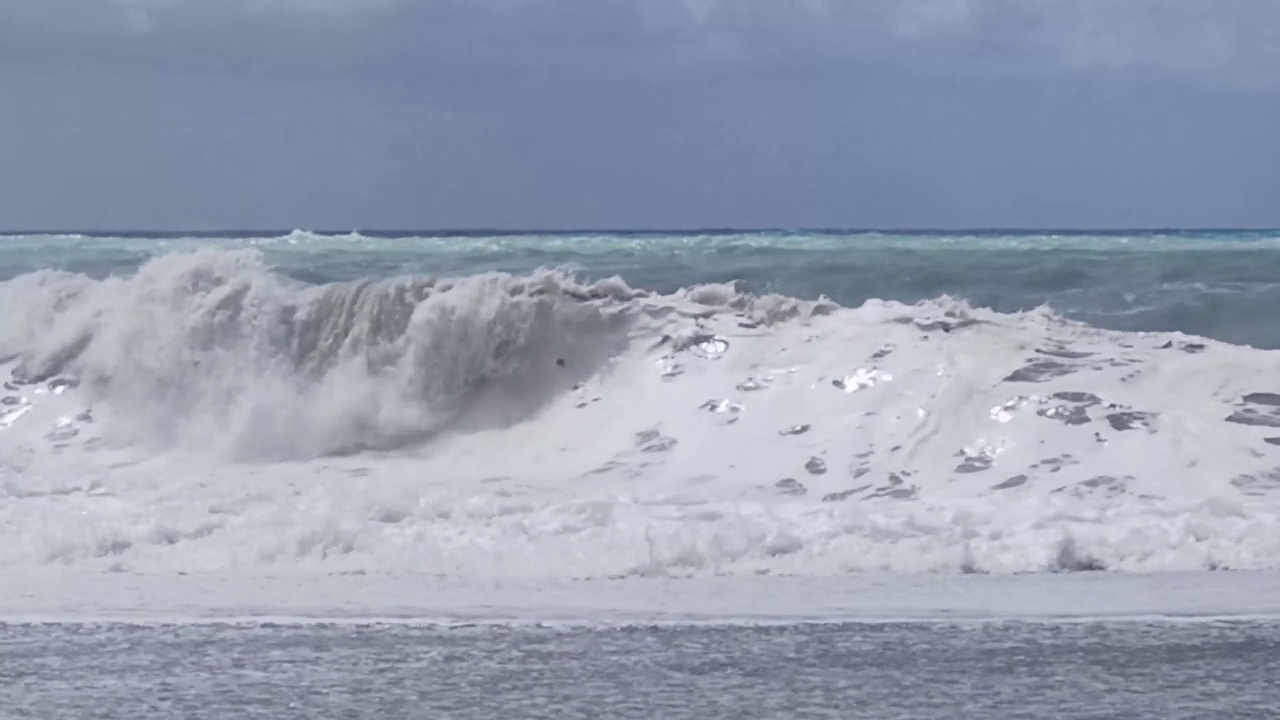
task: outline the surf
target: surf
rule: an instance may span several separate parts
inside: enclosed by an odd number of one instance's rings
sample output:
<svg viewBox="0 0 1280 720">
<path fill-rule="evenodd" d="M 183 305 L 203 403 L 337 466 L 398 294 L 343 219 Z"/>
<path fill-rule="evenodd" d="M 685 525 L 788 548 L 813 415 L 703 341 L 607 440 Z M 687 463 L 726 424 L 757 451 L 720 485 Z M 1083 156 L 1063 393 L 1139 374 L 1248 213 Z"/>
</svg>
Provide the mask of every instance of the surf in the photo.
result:
<svg viewBox="0 0 1280 720">
<path fill-rule="evenodd" d="M 631 287 L 619 277 L 589 282 L 561 269 L 445 277 L 414 275 L 310 285 L 280 274 L 255 250 L 204 249 L 156 257 L 131 275 L 98 279 L 54 270 L 25 274 L 1 283 L 0 355 L 8 372 L 0 415 L 0 526 L 13 541 L 0 550 L 0 562 L 14 566 L 66 565 L 137 571 L 220 571 L 240 567 L 351 572 L 422 572 L 469 576 L 581 578 L 773 574 L 824 575 L 866 571 L 968 573 L 1264 569 L 1279 557 L 1280 389 L 1272 385 L 1274 353 L 1181 334 L 1108 330 L 1067 319 L 1047 308 L 1003 314 L 945 296 L 913 304 L 871 299 L 858 306 L 748 292 L 734 283 L 697 285 L 666 293 Z"/>
</svg>

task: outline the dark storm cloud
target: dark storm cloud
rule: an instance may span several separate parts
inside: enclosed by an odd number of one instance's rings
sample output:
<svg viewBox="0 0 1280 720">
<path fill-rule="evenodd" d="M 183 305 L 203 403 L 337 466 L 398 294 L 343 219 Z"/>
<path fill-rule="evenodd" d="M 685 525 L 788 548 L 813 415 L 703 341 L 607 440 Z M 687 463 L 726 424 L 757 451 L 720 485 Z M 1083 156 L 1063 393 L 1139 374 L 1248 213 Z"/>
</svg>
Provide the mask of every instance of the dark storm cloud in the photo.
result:
<svg viewBox="0 0 1280 720">
<path fill-rule="evenodd" d="M 1252 0 L 1074 0 L 791 0 L 10 0 L 0 4 L 0 88 L 9 109 L 0 115 L 0 224 L 10 226 L 326 226 L 749 226 L 1280 225 L 1280 145 L 1271 126 L 1280 114 L 1280 5 Z"/>
<path fill-rule="evenodd" d="M 393 58 L 405 53 L 502 64 L 526 61 L 532 53 L 548 59 L 577 57 L 576 52 L 597 51 L 594 61 L 610 65 L 626 58 L 626 50 L 681 50 L 706 63 L 721 61 L 780 63 L 843 58 L 889 59 L 925 67 L 965 60 L 959 71 L 1038 72 L 1090 69 L 1146 68 L 1226 83 L 1280 81 L 1280 6 L 1253 0 L 914 0 L 434 0 L 11 0 L 0 8 L 0 31 L 7 47 L 46 43 L 46 50 L 75 53 L 64 41 L 73 37 L 95 49 L 137 54 L 166 51 L 154 59 L 181 64 L 216 50 L 284 61 L 301 56 L 314 59 L 365 54 Z M 653 57 L 655 70 L 664 67 L 661 57 Z"/>
</svg>

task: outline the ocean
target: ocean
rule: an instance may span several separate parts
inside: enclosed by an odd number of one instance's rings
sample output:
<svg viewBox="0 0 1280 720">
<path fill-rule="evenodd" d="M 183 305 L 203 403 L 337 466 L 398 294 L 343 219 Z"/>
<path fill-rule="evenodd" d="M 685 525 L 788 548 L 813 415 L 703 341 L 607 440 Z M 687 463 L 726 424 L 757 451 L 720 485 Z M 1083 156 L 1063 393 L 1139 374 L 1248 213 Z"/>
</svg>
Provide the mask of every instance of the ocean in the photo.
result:
<svg viewBox="0 0 1280 720">
<path fill-rule="evenodd" d="M 994 232 L 291 233 L 9 234 L 0 243 L 0 686 L 0 704 L 18 717 L 323 717 L 820 717 L 1265 717 L 1280 700 L 1262 669 L 1275 650 L 1280 601 L 1280 375 L 1280 231 Z"/>
<path fill-rule="evenodd" d="M 513 628 L 501 627 L 425 628 L 366 625 L 94 626 L 0 626 L 1 705 L 9 718 L 468 718 L 828 718 L 885 720 L 912 718 L 1273 718 L 1280 699 L 1274 676 L 1280 633 L 1277 624 L 1220 621 L 1194 624 L 1132 623 L 841 624 L 744 627 Z"/>
</svg>

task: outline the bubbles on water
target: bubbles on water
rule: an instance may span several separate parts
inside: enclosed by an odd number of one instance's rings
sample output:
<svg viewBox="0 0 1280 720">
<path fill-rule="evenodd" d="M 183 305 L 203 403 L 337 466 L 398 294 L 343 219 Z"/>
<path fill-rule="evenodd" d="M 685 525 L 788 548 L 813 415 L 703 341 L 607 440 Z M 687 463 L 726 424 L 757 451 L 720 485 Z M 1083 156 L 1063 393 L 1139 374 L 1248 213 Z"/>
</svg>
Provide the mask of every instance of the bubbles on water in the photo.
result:
<svg viewBox="0 0 1280 720">
<path fill-rule="evenodd" d="M 1014 419 L 1015 413 L 1023 408 L 1028 404 L 1033 401 L 1033 397 L 1019 395 L 999 405 L 992 407 L 989 413 L 992 419 L 1000 423 L 1007 423 Z"/>
<path fill-rule="evenodd" d="M 793 478 L 784 478 L 776 483 L 775 486 L 781 495 L 800 496 L 807 494 L 807 488 L 797 480 Z"/>
<path fill-rule="evenodd" d="M 1002 445 L 988 444 L 979 444 L 962 448 L 956 455 L 962 460 L 953 470 L 958 473 L 973 473 L 986 471 L 994 465 L 998 455 L 1003 449 Z"/>
<path fill-rule="evenodd" d="M 1280 407 L 1280 393 L 1268 392 L 1254 392 L 1244 395 L 1241 399 L 1242 402 L 1258 405 Z"/>
<path fill-rule="evenodd" d="M 816 456 L 811 456 L 804 466 L 806 471 L 813 475 L 821 475 L 827 473 L 827 467 L 825 462 L 823 459 Z"/>
<path fill-rule="evenodd" d="M 1238 404 L 1239 408 L 1226 418 L 1226 422 L 1259 427 L 1280 427 L 1280 394 L 1269 392 L 1253 392 L 1244 395 Z"/>
<path fill-rule="evenodd" d="M 48 391 L 56 395 L 61 394 L 69 389 L 77 388 L 80 381 L 73 379 L 59 378 L 51 381 L 47 384 Z"/>
<path fill-rule="evenodd" d="M 1070 403 L 1083 405 L 1087 407 L 1099 404 L 1103 401 L 1095 394 L 1086 392 L 1072 391 L 1062 391 L 1053 393 L 1052 398 L 1058 400 Z"/>
<path fill-rule="evenodd" d="M 1069 426 L 1086 424 L 1092 421 L 1085 406 L 1060 404 L 1043 408 L 1037 411 L 1038 416 L 1057 421 Z"/>
<path fill-rule="evenodd" d="M 1081 368 L 1077 365 L 1051 360 L 1034 360 L 1029 362 L 1023 367 L 1016 370 L 1005 377 L 1004 382 L 1035 383 L 1044 383 L 1056 378 L 1068 376 L 1076 372 Z"/>
<path fill-rule="evenodd" d="M 46 440 L 57 443 L 65 442 L 81 434 L 81 429 L 77 426 L 82 423 L 92 423 L 92 414 L 87 410 L 74 416 L 63 416 L 54 421 L 52 429 L 44 436 Z"/>
<path fill-rule="evenodd" d="M 687 349 L 693 354 L 705 359 L 719 359 L 729 350 L 730 344 L 725 338 L 712 334 L 700 334 L 694 336 L 685 342 L 679 349 Z"/>
<path fill-rule="evenodd" d="M 1136 429 L 1143 429 L 1152 430 L 1151 425 L 1156 417 L 1155 413 L 1136 411 L 1109 413 L 1105 419 L 1115 431 L 1124 431 Z"/>
<path fill-rule="evenodd" d="M 720 400 L 716 400 L 712 399 L 705 402 L 701 407 L 715 413 L 736 413 L 741 412 L 744 408 L 743 404 L 736 403 L 726 399 Z"/>
<path fill-rule="evenodd" d="M 826 494 L 820 499 L 824 503 L 832 503 L 841 502 L 870 489 L 871 485 L 867 484 L 858 487 L 836 492 Z"/>
<path fill-rule="evenodd" d="M 1089 393 L 1066 391 L 1055 393 L 1049 397 L 1037 395 L 1018 395 L 1005 402 L 991 408 L 989 414 L 993 421 L 1004 424 L 1011 422 L 1018 412 L 1031 405 L 1041 406 L 1036 411 L 1036 416 L 1061 422 L 1067 425 L 1079 425 L 1091 422 L 1087 408 L 1101 402 L 1098 397 Z M 1063 401 L 1057 404 L 1051 404 L 1052 400 Z"/>
<path fill-rule="evenodd" d="M 1003 490 L 1020 487 L 1024 486 L 1029 480 L 1028 476 L 1024 474 L 1020 474 L 1011 477 L 1002 482 L 992 486 L 992 490 Z"/>
<path fill-rule="evenodd" d="M 745 410 L 745 406 L 741 404 L 725 399 L 720 400 L 710 399 L 703 403 L 700 408 L 708 411 L 714 414 L 725 416 L 724 420 L 724 424 L 733 424 L 739 419 L 739 415 Z"/>
<path fill-rule="evenodd" d="M 32 407 L 29 402 L 24 402 L 15 406 L 8 406 L 0 410 L 0 429 L 4 429 L 10 427 L 26 414 L 31 411 Z"/>
<path fill-rule="evenodd" d="M 770 386 L 772 382 L 772 377 L 766 376 L 759 377 L 751 376 L 735 385 L 736 389 L 743 392 L 749 392 L 763 390 Z"/>
<path fill-rule="evenodd" d="M 673 346 L 677 352 L 686 351 L 697 357 L 708 360 L 717 360 L 724 356 L 730 346 L 729 342 L 722 337 L 711 333 L 700 333 L 687 338 L 676 340 Z M 660 377 L 665 380 L 669 380 L 684 374 L 686 368 L 670 354 L 658 359 L 657 364 L 659 368 Z"/>
<path fill-rule="evenodd" d="M 859 368 L 852 373 L 842 378 L 838 378 L 832 381 L 833 386 L 848 393 L 855 392 L 873 387 L 880 383 L 892 381 L 894 377 L 889 373 L 875 369 Z"/>
<path fill-rule="evenodd" d="M 669 357 L 662 357 L 657 362 L 661 378 L 668 381 L 685 373 L 684 366 L 673 359 Z"/>
</svg>

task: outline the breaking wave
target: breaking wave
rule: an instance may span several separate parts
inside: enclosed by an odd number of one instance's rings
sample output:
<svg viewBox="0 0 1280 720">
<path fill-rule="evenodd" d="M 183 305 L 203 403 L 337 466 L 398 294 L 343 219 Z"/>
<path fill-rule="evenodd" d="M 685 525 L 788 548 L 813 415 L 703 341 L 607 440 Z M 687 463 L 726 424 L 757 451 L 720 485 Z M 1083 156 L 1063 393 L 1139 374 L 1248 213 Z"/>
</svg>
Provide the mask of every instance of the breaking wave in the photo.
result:
<svg viewBox="0 0 1280 720">
<path fill-rule="evenodd" d="M 443 278 L 411 276 L 311 285 L 275 273 L 256 250 L 202 250 L 156 257 L 130 276 L 98 278 L 44 270 L 0 282 L 0 360 L 11 368 L 0 408 L 0 522 L 13 541 L 0 546 L 0 564 L 86 563 L 114 569 L 186 570 L 271 565 L 360 572 L 409 570 L 447 574 L 567 576 L 770 573 L 822 574 L 863 570 L 987 572 L 1260 568 L 1280 566 L 1280 382 L 1275 381 L 1275 353 L 1185 335 L 1107 330 L 1064 319 L 1047 309 L 1003 314 L 944 297 L 911 305 L 874 299 L 855 307 L 743 292 L 734 284 L 694 286 L 667 295 L 631 287 L 619 278 L 584 283 L 563 270 Z"/>
<path fill-rule="evenodd" d="M 309 286 L 271 272 L 257 251 L 204 250 L 158 257 L 130 277 L 97 281 L 71 273 L 41 271 L 0 284 L 0 301 L 8 313 L 0 334 L 0 356 L 20 359 L 12 374 L 18 383 L 41 382 L 60 375 L 75 376 L 95 398 L 128 405 L 131 428 L 148 442 L 208 446 L 211 437 L 223 442 L 221 449 L 241 459 L 301 458 L 369 449 L 389 449 L 420 441 L 459 421 L 482 425 L 519 421 L 550 400 L 558 390 L 591 376 L 622 349 L 639 319 L 651 326 L 678 305 L 645 305 L 652 296 L 615 278 L 582 285 L 564 270 L 544 270 L 525 276 L 491 273 L 459 278 L 416 276 Z M 730 307 L 763 306 L 761 300 L 711 285 L 685 294 L 691 302 Z M 766 313 L 795 312 L 815 304 L 776 298 Z"/>
</svg>

